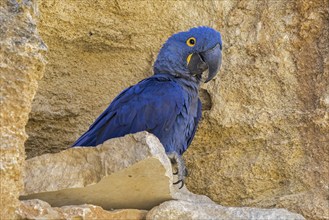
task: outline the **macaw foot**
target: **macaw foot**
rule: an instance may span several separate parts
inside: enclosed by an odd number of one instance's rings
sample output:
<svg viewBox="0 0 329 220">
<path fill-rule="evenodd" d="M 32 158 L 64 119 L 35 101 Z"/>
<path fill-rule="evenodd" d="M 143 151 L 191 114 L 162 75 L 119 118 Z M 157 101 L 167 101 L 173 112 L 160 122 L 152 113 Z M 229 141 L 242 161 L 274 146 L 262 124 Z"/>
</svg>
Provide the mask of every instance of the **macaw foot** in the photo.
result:
<svg viewBox="0 0 329 220">
<path fill-rule="evenodd" d="M 181 184 L 182 185 L 178 188 L 181 189 L 184 185 L 184 180 L 186 175 L 187 177 L 187 169 L 186 169 L 184 161 L 180 155 L 179 156 L 176 152 L 172 152 L 168 154 L 167 154 L 169 158 L 171 161 L 171 163 L 177 165 L 177 169 L 179 169 L 174 173 L 172 174 L 177 175 L 178 175 L 178 181 L 173 183 L 174 185 L 179 184 Z"/>
</svg>

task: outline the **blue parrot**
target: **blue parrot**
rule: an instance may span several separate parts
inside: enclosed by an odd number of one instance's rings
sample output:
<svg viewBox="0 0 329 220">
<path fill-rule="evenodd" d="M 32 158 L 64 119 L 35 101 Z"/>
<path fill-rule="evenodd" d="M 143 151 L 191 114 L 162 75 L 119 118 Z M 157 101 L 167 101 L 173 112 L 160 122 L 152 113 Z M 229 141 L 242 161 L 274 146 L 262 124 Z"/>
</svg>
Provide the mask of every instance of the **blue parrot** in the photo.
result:
<svg viewBox="0 0 329 220">
<path fill-rule="evenodd" d="M 168 39 L 162 47 L 153 66 L 154 71 L 154 75 L 141 81 L 135 85 L 131 86 L 120 93 L 90 127 L 72 146 L 96 146 L 111 138 L 120 137 L 125 135 L 142 131 L 147 131 L 153 134 L 159 139 L 172 163 L 177 165 L 178 181 L 173 184 L 181 183 L 181 188 L 184 184 L 184 179 L 187 174 L 182 155 L 186 151 L 195 135 L 198 123 L 201 117 L 201 103 L 198 96 L 198 92 L 201 82 L 208 82 L 216 75 L 221 66 L 222 54 L 222 45 L 221 34 L 217 31 L 209 27 L 202 26 L 193 28 L 185 32 L 180 32 L 173 35 Z"/>
</svg>

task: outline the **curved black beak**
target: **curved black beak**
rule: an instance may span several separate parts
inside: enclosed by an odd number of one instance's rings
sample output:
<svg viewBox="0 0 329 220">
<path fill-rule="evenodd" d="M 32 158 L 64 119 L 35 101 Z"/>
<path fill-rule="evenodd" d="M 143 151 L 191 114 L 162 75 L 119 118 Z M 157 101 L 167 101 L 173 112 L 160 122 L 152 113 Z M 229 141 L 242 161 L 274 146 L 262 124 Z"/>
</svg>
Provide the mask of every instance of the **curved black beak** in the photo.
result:
<svg viewBox="0 0 329 220">
<path fill-rule="evenodd" d="M 209 50 L 204 52 L 198 53 L 196 53 L 192 55 L 188 64 L 188 68 L 192 75 L 196 75 L 199 79 L 204 78 L 202 75 L 206 70 L 207 74 L 206 78 L 207 77 L 204 82 L 206 83 L 213 79 L 219 70 L 221 66 L 222 60 L 222 55 L 221 48 L 219 44 L 216 45 L 216 46 Z"/>
<path fill-rule="evenodd" d="M 205 79 L 205 83 L 209 82 L 212 78 L 213 79 L 218 72 L 221 66 L 222 60 L 222 55 L 221 48 L 219 44 L 218 43 L 215 47 L 207 51 L 200 53 L 200 54 L 204 61 L 208 66 L 208 76 L 206 80 Z"/>
</svg>

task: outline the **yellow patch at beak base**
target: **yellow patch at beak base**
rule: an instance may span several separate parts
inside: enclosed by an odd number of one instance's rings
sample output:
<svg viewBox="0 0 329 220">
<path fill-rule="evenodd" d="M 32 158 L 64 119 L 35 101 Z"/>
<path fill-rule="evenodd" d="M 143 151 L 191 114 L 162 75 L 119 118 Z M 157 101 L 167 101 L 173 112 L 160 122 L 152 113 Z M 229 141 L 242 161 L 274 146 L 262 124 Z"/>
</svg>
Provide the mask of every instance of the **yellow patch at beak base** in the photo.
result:
<svg viewBox="0 0 329 220">
<path fill-rule="evenodd" d="M 190 61 L 193 54 L 189 54 L 187 58 L 187 63 L 188 65 Z"/>
</svg>

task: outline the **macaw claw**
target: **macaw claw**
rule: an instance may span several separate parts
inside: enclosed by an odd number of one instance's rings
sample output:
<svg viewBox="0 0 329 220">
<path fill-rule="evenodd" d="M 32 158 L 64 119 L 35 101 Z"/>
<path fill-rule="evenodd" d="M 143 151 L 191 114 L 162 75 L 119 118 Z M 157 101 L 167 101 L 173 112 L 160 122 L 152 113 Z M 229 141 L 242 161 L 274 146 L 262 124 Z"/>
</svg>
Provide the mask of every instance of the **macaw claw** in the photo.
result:
<svg viewBox="0 0 329 220">
<path fill-rule="evenodd" d="M 181 184 L 182 185 L 178 188 L 181 189 L 184 185 L 184 181 L 182 180 L 177 180 L 179 181 L 172 183 L 175 185 L 179 184 L 180 182 Z"/>
</svg>

